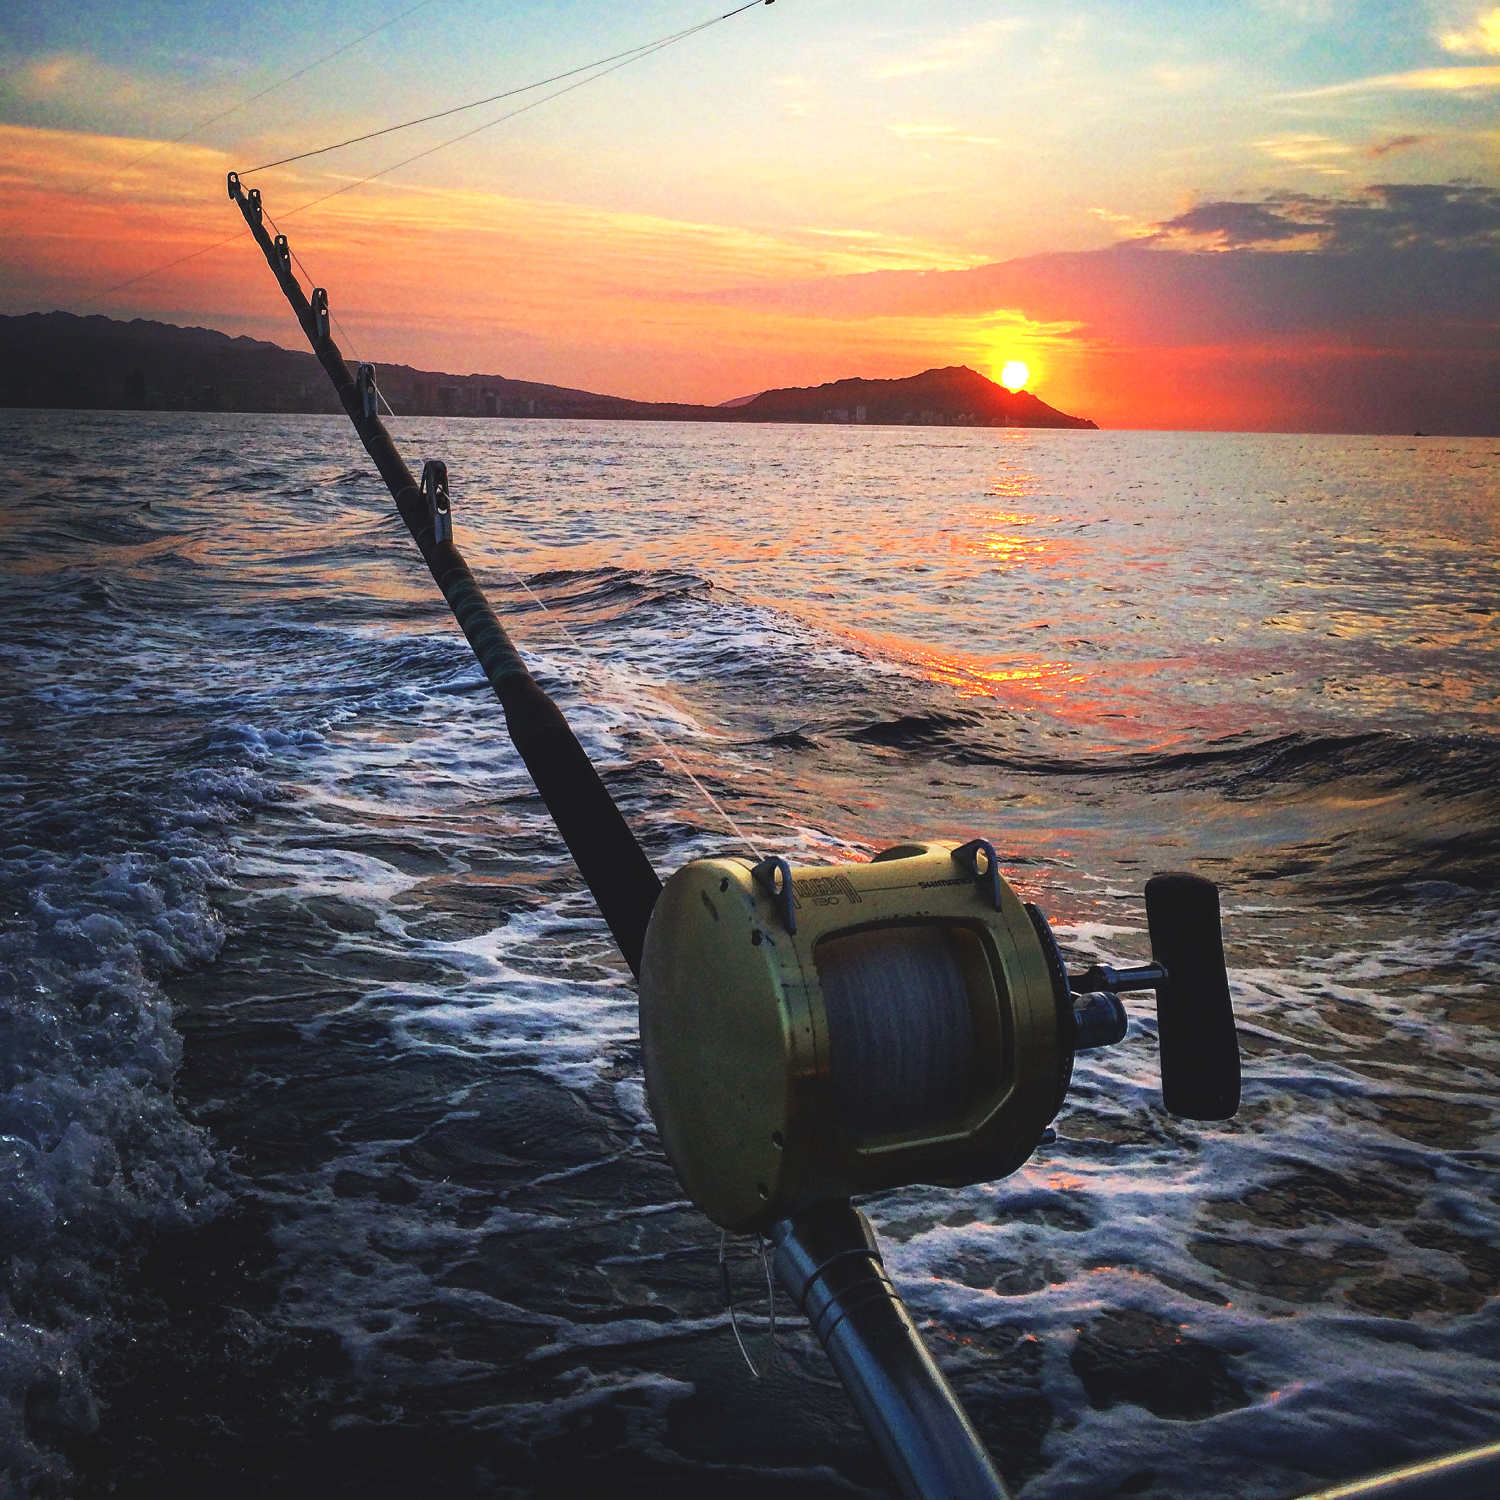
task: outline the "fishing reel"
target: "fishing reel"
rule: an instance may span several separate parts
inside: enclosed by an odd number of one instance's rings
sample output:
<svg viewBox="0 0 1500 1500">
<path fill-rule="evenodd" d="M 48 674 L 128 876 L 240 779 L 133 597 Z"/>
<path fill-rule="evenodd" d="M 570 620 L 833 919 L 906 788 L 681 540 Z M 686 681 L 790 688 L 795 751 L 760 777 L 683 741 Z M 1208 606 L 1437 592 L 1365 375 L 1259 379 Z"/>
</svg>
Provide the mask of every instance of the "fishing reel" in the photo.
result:
<svg viewBox="0 0 1500 1500">
<path fill-rule="evenodd" d="M 1229 1119 L 1239 1106 L 1239 1057 L 1224 962 L 1216 887 L 1187 874 L 1157 875 L 1145 889 L 1153 963 L 1068 975 L 1047 920 L 1003 879 L 991 844 L 900 844 L 865 864 L 793 868 L 783 859 L 716 858 L 691 862 L 667 880 L 647 928 L 640 979 L 640 1024 L 648 1099 L 668 1156 L 688 1193 L 709 1218 L 729 1230 L 758 1232 L 815 1204 L 913 1183 L 959 1186 L 1006 1176 L 1027 1161 L 1065 1100 L 1076 1052 L 1120 1041 L 1127 1030 L 1121 992 L 1156 990 L 1164 1104 L 1174 1114 L 1205 1120 Z"/>
</svg>

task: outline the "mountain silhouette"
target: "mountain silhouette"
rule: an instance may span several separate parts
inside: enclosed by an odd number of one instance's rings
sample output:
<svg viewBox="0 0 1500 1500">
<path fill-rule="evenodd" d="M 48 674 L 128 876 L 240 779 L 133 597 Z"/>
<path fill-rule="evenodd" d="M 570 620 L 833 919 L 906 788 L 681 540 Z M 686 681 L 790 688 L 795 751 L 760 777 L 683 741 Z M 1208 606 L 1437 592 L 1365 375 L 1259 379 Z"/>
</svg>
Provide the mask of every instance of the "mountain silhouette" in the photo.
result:
<svg viewBox="0 0 1500 1500">
<path fill-rule="evenodd" d="M 191 410 L 334 413 L 342 407 L 313 354 L 203 328 L 53 312 L 0 317 L 0 406 L 82 409 Z M 846 379 L 815 387 L 770 390 L 720 406 L 640 401 L 489 374 L 453 374 L 380 364 L 377 384 L 395 413 L 406 416 L 432 415 L 659 420 L 1093 428 L 1095 423 L 1059 412 L 1028 392 L 1011 393 L 966 366 L 944 367 L 901 379 Z"/>
</svg>

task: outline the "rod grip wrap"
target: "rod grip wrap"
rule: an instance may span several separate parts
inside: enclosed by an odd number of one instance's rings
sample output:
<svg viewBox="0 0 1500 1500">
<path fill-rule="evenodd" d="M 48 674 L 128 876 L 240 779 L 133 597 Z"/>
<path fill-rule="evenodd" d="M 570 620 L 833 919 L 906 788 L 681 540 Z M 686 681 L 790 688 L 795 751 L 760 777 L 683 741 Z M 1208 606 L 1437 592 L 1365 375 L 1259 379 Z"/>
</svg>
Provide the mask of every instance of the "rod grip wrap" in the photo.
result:
<svg viewBox="0 0 1500 1500">
<path fill-rule="evenodd" d="M 508 678 L 498 690 L 510 735 L 634 975 L 639 976 L 646 929 L 662 885 L 597 771 L 556 705 L 528 673 Z"/>
</svg>

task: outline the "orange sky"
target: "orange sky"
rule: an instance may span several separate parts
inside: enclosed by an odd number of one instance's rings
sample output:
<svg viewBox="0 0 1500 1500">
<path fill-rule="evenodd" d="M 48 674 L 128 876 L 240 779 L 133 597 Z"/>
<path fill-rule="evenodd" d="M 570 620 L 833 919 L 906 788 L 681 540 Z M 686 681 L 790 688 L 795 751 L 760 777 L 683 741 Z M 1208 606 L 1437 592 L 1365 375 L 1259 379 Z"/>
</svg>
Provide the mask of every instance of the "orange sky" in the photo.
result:
<svg viewBox="0 0 1500 1500">
<path fill-rule="evenodd" d="M 832 320 L 715 304 L 715 296 L 888 267 L 951 269 L 969 262 L 937 247 L 874 245 L 814 231 L 773 233 L 455 189 L 374 184 L 318 208 L 315 223 L 288 217 L 282 226 L 309 268 L 330 290 L 334 309 L 362 355 L 446 369 L 495 371 L 650 398 L 717 401 L 772 385 L 822 380 L 828 367 L 893 376 L 940 363 L 965 362 L 995 373 L 1007 358 L 1025 358 L 1039 379 L 1064 328 L 1030 324 L 1020 313 Z M 69 293 L 81 283 L 115 284 L 236 233 L 240 217 L 222 187 L 230 159 L 200 149 L 168 148 L 129 173 L 127 208 L 112 196 L 77 192 L 139 153 L 137 142 L 0 126 L 8 216 L 8 278 L 38 305 L 66 305 L 77 311 L 194 321 L 283 343 L 294 343 L 295 325 L 249 236 L 89 305 Z M 290 179 L 266 197 L 273 218 L 327 190 L 320 180 Z"/>
<path fill-rule="evenodd" d="M 1249 101 L 1210 107 L 1242 64 L 1204 31 L 1202 59 L 1148 27 L 1090 41 L 1077 25 L 1045 33 L 1034 7 L 957 5 L 952 23 L 859 32 L 863 60 L 853 68 L 817 50 L 858 30 L 835 5 L 814 8 L 806 55 L 751 14 L 753 46 L 779 70 L 737 85 L 774 114 L 743 135 L 743 101 L 725 91 L 735 47 L 705 48 L 704 93 L 630 98 L 629 130 L 598 106 L 605 84 L 529 115 L 488 158 L 449 153 L 296 214 L 291 211 L 391 159 L 392 145 L 347 166 L 321 159 L 253 178 L 313 277 L 328 287 L 345 352 L 379 361 L 541 380 L 638 398 L 717 402 L 769 387 L 966 363 L 996 378 L 1006 360 L 1025 360 L 1042 399 L 1108 426 L 1494 431 L 1500 420 L 1500 210 L 1492 107 L 1500 85 L 1500 9 L 1454 5 L 1382 52 L 1345 38 L 1346 64 L 1256 81 Z M 65 310 L 205 325 L 295 346 L 299 333 L 248 236 L 177 266 L 169 264 L 242 228 L 222 184 L 231 165 L 400 113 L 414 100 L 319 95 L 322 116 L 274 114 L 275 130 L 189 131 L 185 143 L 151 148 L 177 119 L 147 83 L 161 51 L 133 60 L 117 39 L 117 59 L 70 51 L 20 56 L 0 92 L 0 193 L 6 208 L 0 311 Z M 989 112 L 985 76 L 1010 77 L 1035 109 L 1012 123 Z M 1111 47 L 1139 51 L 1125 104 L 1109 95 Z M 226 91 L 200 78 L 180 105 L 190 116 Z M 553 41 L 559 57 L 595 56 L 602 38 Z M 1032 45 L 1031 70 L 1005 74 L 1021 44 Z M 674 20 L 702 18 L 684 5 L 661 4 Z M 1087 106 L 1052 114 L 1059 91 Z M 1052 152 L 1069 173 L 1041 172 Z"/>
</svg>

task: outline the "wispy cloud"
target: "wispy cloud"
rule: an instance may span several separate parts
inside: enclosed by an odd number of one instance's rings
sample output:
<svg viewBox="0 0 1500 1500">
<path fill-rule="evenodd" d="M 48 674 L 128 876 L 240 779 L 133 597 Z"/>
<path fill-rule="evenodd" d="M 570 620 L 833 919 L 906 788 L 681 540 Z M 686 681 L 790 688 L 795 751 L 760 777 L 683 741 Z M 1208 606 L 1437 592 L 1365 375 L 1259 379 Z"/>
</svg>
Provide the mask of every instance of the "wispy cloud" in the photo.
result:
<svg viewBox="0 0 1500 1500">
<path fill-rule="evenodd" d="M 983 262 L 980 256 L 964 255 L 905 236 L 893 235 L 886 231 L 858 228 L 805 225 L 791 232 L 809 237 L 815 242 L 830 241 L 848 253 L 866 259 L 869 269 L 897 266 L 907 269 L 960 269 Z"/>
<path fill-rule="evenodd" d="M 223 81 L 213 79 L 196 60 L 184 60 L 173 73 L 129 69 L 81 50 L 55 50 L 24 58 L 0 48 L 0 120 L 8 124 L 96 133 L 104 137 L 127 135 L 154 141 L 177 136 L 183 126 L 225 112 Z"/>
<path fill-rule="evenodd" d="M 1480 13 L 1468 29 L 1444 32 L 1439 37 L 1440 44 L 1445 50 L 1458 55 L 1500 55 L 1500 7 L 1494 7 Z"/>
<path fill-rule="evenodd" d="M 1323 160 L 1330 156 L 1350 155 L 1355 148 L 1322 135 L 1304 133 L 1269 138 L 1256 141 L 1254 146 L 1276 159 L 1293 164 L 1299 164 Z"/>
<path fill-rule="evenodd" d="M 1390 137 L 1384 140 L 1371 143 L 1364 148 L 1363 154 L 1368 157 L 1378 159 L 1389 155 L 1418 147 L 1432 141 L 1434 137 L 1427 134 L 1402 133 Z"/>
<path fill-rule="evenodd" d="M 135 106 L 149 97 L 149 90 L 132 74 L 81 53 L 57 52 L 32 58 L 4 71 L 4 91 L 13 98 L 31 105 L 65 105 L 74 110 L 81 104 L 106 104 L 114 106 Z"/>
<path fill-rule="evenodd" d="M 993 148 L 1012 146 L 1016 143 L 998 137 L 966 132 L 952 125 L 929 123 L 893 123 L 887 126 L 888 131 L 901 139 L 932 142 L 939 144 L 972 145 Z"/>
<path fill-rule="evenodd" d="M 1334 19 L 1338 8 L 1338 0 L 1256 0 L 1255 8 L 1270 15 L 1279 22 L 1284 23 L 1289 20 L 1306 27 L 1325 25 Z"/>
<path fill-rule="evenodd" d="M 1253 144 L 1258 150 L 1275 160 L 1298 169 L 1328 176 L 1348 176 L 1348 167 L 1339 164 L 1341 160 L 1355 154 L 1355 147 L 1320 134 L 1298 133 L 1257 140 Z"/>
<path fill-rule="evenodd" d="M 1215 62 L 1186 64 L 1159 63 L 1151 69 L 1151 76 L 1157 84 L 1172 92 L 1199 92 L 1212 87 L 1224 79 L 1225 69 L 1222 64 Z"/>
<path fill-rule="evenodd" d="M 789 116 L 795 118 L 805 118 L 811 113 L 818 98 L 818 86 L 812 79 L 804 75 L 786 75 L 775 80 L 774 87 L 781 101 L 783 111 Z"/>
<path fill-rule="evenodd" d="M 213 149 L 182 142 L 152 142 L 133 137 L 90 134 L 0 123 L 0 154 L 7 193 L 18 195 L 7 203 L 10 231 L 16 228 L 17 198 L 22 193 L 69 195 L 73 210 L 60 213 L 53 227 L 76 228 L 76 215 L 97 205 L 110 214 L 119 211 L 109 200 L 126 197 L 133 212 L 169 204 L 194 205 L 201 211 L 205 203 L 223 198 L 223 178 L 231 160 Z M 213 200 L 204 195 L 209 187 L 219 190 Z"/>
<path fill-rule="evenodd" d="M 994 54 L 1005 38 L 1025 28 L 1029 24 L 1023 17 L 995 19 L 967 27 L 957 32 L 930 40 L 907 55 L 893 58 L 876 65 L 871 74 L 874 79 L 881 81 L 929 73 L 949 72 L 972 65 Z"/>
<path fill-rule="evenodd" d="M 1381 75 L 1290 93 L 1285 97 L 1298 99 L 1319 98 L 1377 92 L 1410 92 L 1474 94 L 1500 91 L 1500 66 L 1455 66 L 1418 69 L 1406 72 Z"/>
<path fill-rule="evenodd" d="M 1101 220 L 1119 237 L 1125 239 L 1142 238 L 1154 232 L 1155 224 L 1138 216 L 1113 210 L 1100 206 L 1093 206 L 1088 210 L 1089 214 Z"/>
</svg>

